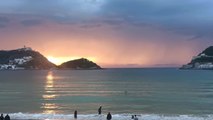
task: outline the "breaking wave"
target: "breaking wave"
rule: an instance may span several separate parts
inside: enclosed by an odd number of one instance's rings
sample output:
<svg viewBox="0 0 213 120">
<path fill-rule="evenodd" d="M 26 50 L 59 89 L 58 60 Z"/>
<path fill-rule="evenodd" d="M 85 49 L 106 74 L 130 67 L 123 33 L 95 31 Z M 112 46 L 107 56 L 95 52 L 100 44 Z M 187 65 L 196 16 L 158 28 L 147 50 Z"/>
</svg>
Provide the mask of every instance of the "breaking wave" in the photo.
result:
<svg viewBox="0 0 213 120">
<path fill-rule="evenodd" d="M 139 119 L 140 120 L 213 120 L 213 115 L 168 115 L 150 114 L 139 114 L 141 115 L 137 115 Z M 74 120 L 73 115 L 71 114 L 39 114 L 21 113 L 10 113 L 11 120 L 12 119 L 47 119 L 68 120 Z M 82 115 L 84 114 L 79 114 L 78 116 L 78 120 L 106 120 L 106 115 L 100 115 L 102 116 L 95 114 L 88 114 Z M 132 120 L 131 118 L 131 114 L 114 114 L 112 115 L 113 119 L 111 120 Z"/>
</svg>

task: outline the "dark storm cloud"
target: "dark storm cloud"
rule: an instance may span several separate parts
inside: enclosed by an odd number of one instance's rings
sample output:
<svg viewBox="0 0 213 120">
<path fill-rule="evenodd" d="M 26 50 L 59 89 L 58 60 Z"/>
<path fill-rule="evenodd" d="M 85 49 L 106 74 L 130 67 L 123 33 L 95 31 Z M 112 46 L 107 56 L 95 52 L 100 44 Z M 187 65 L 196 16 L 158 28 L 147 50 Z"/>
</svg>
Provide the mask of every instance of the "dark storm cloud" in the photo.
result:
<svg viewBox="0 0 213 120">
<path fill-rule="evenodd" d="M 55 15 L 53 16 L 49 16 L 48 19 L 55 22 L 59 24 L 64 24 L 73 25 L 78 23 L 82 21 L 82 20 L 78 18 L 74 18 L 69 16 L 59 15 Z"/>
<path fill-rule="evenodd" d="M 39 11 L 42 15 L 44 13 L 45 15 L 48 11 L 50 11 L 48 12 L 53 11 L 53 4 L 57 4 L 57 0 L 56 0 L 53 2 L 52 2 L 49 0 L 41 0 L 43 1 L 39 0 L 11 0 L 9 1 L 1 1 L 1 2 L 0 6 L 2 10 L 1 11 L 1 12 L 10 13 L 39 13 Z M 10 9 L 12 10 L 7 10 Z"/>
<path fill-rule="evenodd" d="M 104 4 L 102 9 L 101 14 L 118 16 L 126 18 L 130 18 L 133 20 L 137 20 L 141 21 L 142 20 L 146 21 L 159 22 L 167 22 L 171 23 L 175 22 L 169 20 L 174 20 L 179 22 L 183 22 L 191 20 L 193 20 L 193 18 L 197 18 L 197 20 L 212 20 L 213 18 L 211 14 L 212 7 L 213 3 L 213 1 L 209 0 L 186 0 L 188 1 L 182 0 L 157 0 L 159 1 L 153 0 L 107 0 L 106 4 Z"/>
<path fill-rule="evenodd" d="M 42 21 L 40 20 L 32 19 L 30 20 L 25 20 L 21 21 L 21 24 L 25 26 L 36 26 L 42 24 Z"/>
<path fill-rule="evenodd" d="M 85 21 L 80 21 L 79 24 L 83 24 L 79 27 L 90 29 L 88 28 L 95 28 L 107 25 L 110 26 L 119 26 L 126 23 L 125 22 L 125 21 L 121 19 L 111 18 L 104 17 L 98 20 L 93 19 Z"/>
<path fill-rule="evenodd" d="M 163 27 L 167 30 L 178 33 L 179 34 L 197 36 L 208 37 L 212 37 L 212 32 L 213 20 L 213 13 L 212 15 L 213 7 L 212 9 L 213 1 L 211 0 L 53 0 L 14 0 L 6 1 L 0 1 L 0 13 L 26 14 L 37 15 L 43 15 L 47 16 L 52 20 L 60 24 L 74 24 L 79 23 L 83 26 L 92 27 L 100 26 L 100 24 L 106 24 L 114 26 L 125 24 L 132 25 L 136 27 L 143 27 L 157 25 Z M 84 21 L 88 21 L 97 18 L 100 23 L 95 24 L 91 25 L 89 22 L 86 26 Z M 23 22 L 24 25 L 37 25 L 41 22 L 34 21 Z M 201 37 L 195 37 L 196 39 Z"/>
<path fill-rule="evenodd" d="M 188 1 L 182 0 L 162 0 L 158 1 L 154 0 L 108 0 L 100 13 L 101 14 L 105 16 L 114 17 L 114 16 L 119 17 L 123 19 L 128 23 L 134 25 L 143 27 L 148 25 L 152 27 L 152 24 L 157 25 L 159 25 L 170 31 L 175 32 L 186 35 L 191 35 L 198 36 L 200 37 L 195 37 L 196 39 L 201 37 L 208 37 L 212 38 L 212 30 L 213 22 L 212 24 L 213 18 L 213 14 L 210 12 L 213 11 L 212 4 L 213 6 L 213 1 L 209 0 L 186 0 Z M 179 28 L 180 25 L 183 28 Z"/>
<path fill-rule="evenodd" d="M 101 22 L 108 24 L 109 25 L 120 25 L 125 21 L 118 19 L 106 19 Z"/>
<path fill-rule="evenodd" d="M 8 23 L 10 20 L 6 17 L 0 17 L 0 23 Z"/>
<path fill-rule="evenodd" d="M 40 15 L 64 15 L 68 16 L 71 15 L 78 15 L 84 10 L 83 12 L 89 11 L 89 7 L 88 9 L 84 8 L 85 7 L 84 5 L 85 3 L 90 4 L 94 4 L 96 3 L 92 0 L 10 0 L 10 2 L 6 1 L 1 1 L 0 8 L 1 9 L 0 13 L 18 13 Z"/>
</svg>

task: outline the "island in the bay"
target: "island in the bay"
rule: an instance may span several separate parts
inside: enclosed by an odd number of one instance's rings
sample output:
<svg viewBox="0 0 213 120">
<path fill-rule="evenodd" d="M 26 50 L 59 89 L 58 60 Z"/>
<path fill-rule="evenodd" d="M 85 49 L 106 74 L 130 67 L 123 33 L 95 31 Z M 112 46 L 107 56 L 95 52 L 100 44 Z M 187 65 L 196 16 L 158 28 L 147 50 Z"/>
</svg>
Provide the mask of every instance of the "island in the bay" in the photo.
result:
<svg viewBox="0 0 213 120">
<path fill-rule="evenodd" d="M 79 59 L 75 60 L 71 60 L 62 64 L 58 66 L 50 62 L 47 58 L 37 51 L 34 50 L 29 47 L 25 47 L 23 48 L 12 50 L 1 50 L 0 53 L 0 70 L 9 70 L 30 69 L 36 69 L 40 70 L 45 69 L 101 69 L 101 67 L 95 63 L 84 58 Z"/>
<path fill-rule="evenodd" d="M 181 69 L 209 69 L 213 70 L 213 46 L 211 46 L 207 48 L 202 52 L 198 54 L 199 55 L 193 57 L 191 61 L 192 62 L 190 62 L 187 64 L 182 66 Z"/>
</svg>

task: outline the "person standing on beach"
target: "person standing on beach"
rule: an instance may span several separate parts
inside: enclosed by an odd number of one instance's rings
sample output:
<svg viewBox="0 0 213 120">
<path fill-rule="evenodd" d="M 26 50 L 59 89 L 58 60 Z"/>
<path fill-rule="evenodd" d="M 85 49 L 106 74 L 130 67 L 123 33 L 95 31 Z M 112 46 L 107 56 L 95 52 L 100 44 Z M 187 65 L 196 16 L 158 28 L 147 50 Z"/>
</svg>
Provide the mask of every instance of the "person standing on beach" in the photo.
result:
<svg viewBox="0 0 213 120">
<path fill-rule="evenodd" d="M 102 106 L 100 106 L 98 110 L 98 114 L 101 115 L 102 110 Z"/>
<path fill-rule="evenodd" d="M 111 120 L 112 118 L 112 116 L 110 112 L 107 114 L 107 120 Z"/>
<path fill-rule="evenodd" d="M 4 118 L 3 114 L 1 114 L 0 119 L 0 120 L 4 120 Z"/>
<path fill-rule="evenodd" d="M 4 120 L 10 120 L 10 116 L 8 114 L 6 115 Z"/>
<path fill-rule="evenodd" d="M 74 114 L 74 118 L 77 119 L 77 110 L 75 110 Z"/>
<path fill-rule="evenodd" d="M 138 120 L 137 116 L 135 114 L 134 120 Z"/>
</svg>

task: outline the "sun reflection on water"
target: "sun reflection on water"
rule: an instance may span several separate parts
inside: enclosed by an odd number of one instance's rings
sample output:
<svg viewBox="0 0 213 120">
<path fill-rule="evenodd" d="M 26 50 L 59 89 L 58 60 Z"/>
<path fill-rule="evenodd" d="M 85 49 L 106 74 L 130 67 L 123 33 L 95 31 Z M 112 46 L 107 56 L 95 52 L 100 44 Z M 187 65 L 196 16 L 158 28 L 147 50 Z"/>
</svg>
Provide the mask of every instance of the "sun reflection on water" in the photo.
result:
<svg viewBox="0 0 213 120">
<path fill-rule="evenodd" d="M 46 83 L 45 88 L 45 92 L 48 91 L 49 91 L 53 89 L 54 89 L 54 76 L 52 71 L 49 71 L 46 77 Z"/>
<path fill-rule="evenodd" d="M 41 108 L 45 109 L 44 110 L 43 113 L 46 114 L 55 114 L 56 112 L 55 108 L 56 110 L 58 107 L 56 104 L 52 103 L 43 103 Z"/>
<path fill-rule="evenodd" d="M 56 95 L 43 95 L 42 97 L 46 100 L 50 100 L 56 98 Z"/>
<path fill-rule="evenodd" d="M 55 99 L 58 96 L 53 92 L 50 91 L 56 91 L 54 90 L 55 88 L 54 82 L 55 78 L 54 75 L 52 71 L 49 71 L 46 76 L 46 82 L 44 88 L 45 90 L 43 95 L 42 96 L 42 97 L 45 102 L 45 103 L 42 104 L 41 107 L 43 109 L 43 113 L 46 114 L 54 114 L 56 113 L 56 109 L 59 108 L 57 107 L 59 106 L 54 103 L 50 103 L 50 101 Z"/>
<path fill-rule="evenodd" d="M 48 81 L 52 81 L 54 79 L 53 74 L 53 72 L 51 71 L 49 71 L 46 77 Z"/>
</svg>

